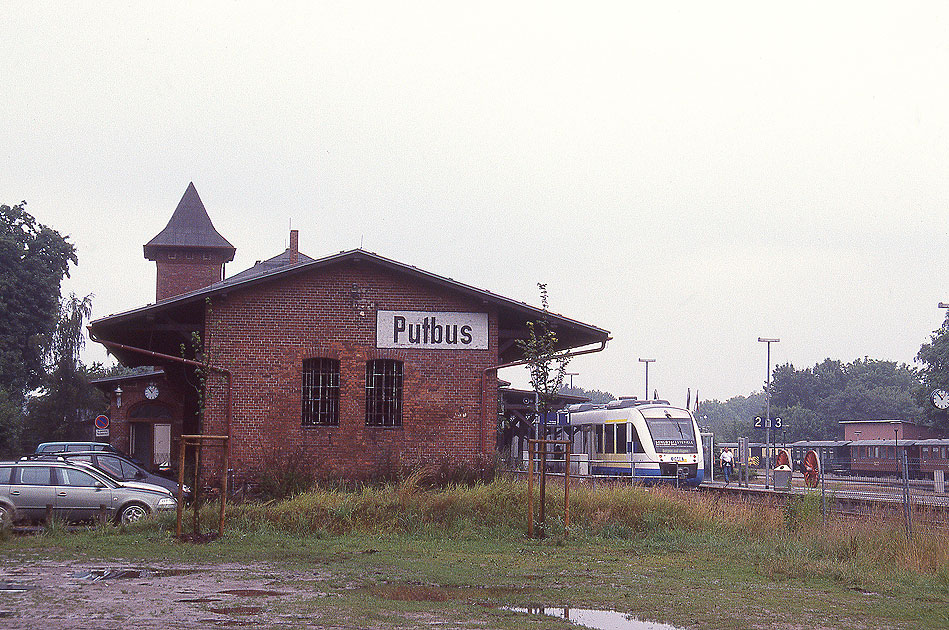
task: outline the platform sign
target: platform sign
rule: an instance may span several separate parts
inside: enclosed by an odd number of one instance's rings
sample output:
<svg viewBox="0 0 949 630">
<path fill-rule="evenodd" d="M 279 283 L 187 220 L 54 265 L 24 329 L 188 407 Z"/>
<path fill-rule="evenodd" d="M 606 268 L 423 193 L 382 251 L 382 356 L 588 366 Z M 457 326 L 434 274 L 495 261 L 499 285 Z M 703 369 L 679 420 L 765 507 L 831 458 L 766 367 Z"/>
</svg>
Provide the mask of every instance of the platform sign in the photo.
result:
<svg viewBox="0 0 949 630">
<path fill-rule="evenodd" d="M 769 420 L 767 419 L 763 419 L 760 417 L 756 417 L 754 420 L 754 428 L 784 428 L 783 420 L 779 417 L 773 418 Z"/>
<path fill-rule="evenodd" d="M 104 415 L 100 415 L 96 417 L 94 422 L 95 426 L 95 437 L 109 437 L 109 432 L 110 418 Z"/>
</svg>

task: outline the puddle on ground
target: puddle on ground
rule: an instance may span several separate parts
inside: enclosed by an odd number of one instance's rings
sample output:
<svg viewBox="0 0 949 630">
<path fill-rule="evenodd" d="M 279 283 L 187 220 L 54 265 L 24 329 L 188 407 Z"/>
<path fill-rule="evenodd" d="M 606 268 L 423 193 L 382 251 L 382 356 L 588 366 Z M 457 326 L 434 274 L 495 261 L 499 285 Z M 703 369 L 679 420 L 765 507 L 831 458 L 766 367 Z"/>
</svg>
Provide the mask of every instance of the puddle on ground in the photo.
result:
<svg viewBox="0 0 949 630">
<path fill-rule="evenodd" d="M 0 580 L 0 592 L 7 593 L 20 593 L 35 589 L 38 587 L 35 585 L 9 581 L 5 580 Z"/>
<path fill-rule="evenodd" d="M 262 607 L 252 606 L 229 606 L 231 607 L 214 608 L 210 608 L 210 611 L 217 614 L 232 615 L 255 615 L 262 612 Z"/>
<path fill-rule="evenodd" d="M 562 618 L 568 620 L 577 625 L 598 630 L 681 630 L 673 625 L 638 620 L 625 613 L 609 610 L 602 610 L 575 608 L 537 607 L 522 608 L 512 607 L 504 607 L 501 609 L 537 615 L 544 615 Z"/>
<path fill-rule="evenodd" d="M 484 596 L 499 597 L 509 596 L 513 593 L 524 592 L 528 589 L 497 586 L 482 587 L 466 586 L 449 586 L 429 585 L 412 582 L 399 582 L 395 583 L 376 585 L 367 589 L 371 595 L 394 601 L 417 601 L 442 602 L 450 600 Z"/>
<path fill-rule="evenodd" d="M 191 574 L 198 572 L 198 569 L 164 569 L 142 568 L 104 568 L 100 569 L 90 569 L 77 572 L 70 575 L 70 577 L 91 582 L 95 582 L 112 580 L 169 577 Z"/>
<path fill-rule="evenodd" d="M 282 596 L 288 594 L 284 592 L 258 589 L 232 589 L 230 590 L 224 590 L 219 593 L 248 597 Z"/>
</svg>

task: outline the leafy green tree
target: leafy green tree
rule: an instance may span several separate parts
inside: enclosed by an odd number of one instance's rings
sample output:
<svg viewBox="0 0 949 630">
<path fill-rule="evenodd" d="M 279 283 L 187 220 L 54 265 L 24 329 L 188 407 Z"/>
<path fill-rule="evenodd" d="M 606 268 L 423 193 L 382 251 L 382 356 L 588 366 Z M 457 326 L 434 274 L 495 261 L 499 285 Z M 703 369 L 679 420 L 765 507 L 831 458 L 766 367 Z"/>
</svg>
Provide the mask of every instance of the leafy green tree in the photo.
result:
<svg viewBox="0 0 949 630">
<path fill-rule="evenodd" d="M 937 409 L 928 401 L 932 391 L 938 389 L 949 391 L 949 311 L 940 328 L 933 332 L 928 343 L 922 345 L 915 360 L 923 365 L 919 371 L 920 385 L 916 391 L 916 400 L 924 410 L 924 414 L 929 423 L 938 428 L 949 431 L 949 416 L 946 411 Z"/>
<path fill-rule="evenodd" d="M 82 421 L 88 421 L 105 409 L 105 399 L 101 392 L 91 385 L 87 368 L 80 361 L 80 352 L 85 344 L 84 325 L 91 315 L 92 295 L 79 299 L 72 293 L 68 298 L 62 300 L 60 317 L 49 348 L 47 359 L 47 375 L 44 385 L 29 402 L 27 421 L 27 447 L 46 441 L 77 439 L 81 437 Z"/>
<path fill-rule="evenodd" d="M 526 322 L 527 338 L 516 342 L 526 361 L 530 372 L 531 384 L 538 398 L 538 411 L 543 415 L 555 409 L 555 399 L 562 388 L 566 367 L 570 359 L 565 353 L 557 350 L 558 337 L 550 326 L 546 316 L 548 309 L 548 296 L 545 283 L 538 283 L 541 295 L 543 314 L 539 320 Z"/>
<path fill-rule="evenodd" d="M 578 386 L 563 386 L 560 390 L 560 394 L 587 398 L 592 403 L 602 404 L 617 399 L 611 393 L 594 389 L 588 390 Z"/>
<path fill-rule="evenodd" d="M 4 322 L 0 330 L 0 386 L 11 400 L 20 399 L 26 392 L 40 385 L 45 373 L 44 358 L 59 315 L 60 285 L 63 278 L 69 276 L 69 265 L 78 263 L 74 246 L 55 230 L 40 224 L 24 210 L 25 201 L 13 206 L 0 205 L 0 322 Z"/>
<path fill-rule="evenodd" d="M 838 360 L 826 359 L 811 368 L 796 369 L 790 364 L 777 366 L 773 372 L 772 387 L 772 418 L 781 416 L 783 425 L 780 436 L 790 439 L 839 439 L 841 432 L 839 421 L 883 419 L 918 421 L 923 413 L 914 397 L 919 385 L 919 376 L 912 367 L 894 362 L 865 358 L 845 364 Z"/>
<path fill-rule="evenodd" d="M 58 232 L 37 222 L 25 209 L 26 202 L 10 206 L 0 205 L 0 440 L 0 455 L 11 456 L 21 454 L 27 433 L 24 423 L 27 404 L 27 394 L 42 384 L 46 374 L 45 358 L 58 321 L 61 280 L 69 275 L 70 264 L 78 264 L 75 248 Z"/>
<path fill-rule="evenodd" d="M 0 389 L 0 459 L 7 459 L 19 455 L 23 449 L 23 436 L 24 432 L 23 421 L 24 412 L 22 402 L 18 399 L 13 401 L 4 390 Z"/>
<path fill-rule="evenodd" d="M 747 396 L 735 396 L 723 402 L 715 399 L 703 400 L 696 415 L 696 419 L 700 426 L 706 427 L 714 433 L 717 441 L 735 442 L 738 437 L 749 437 L 753 429 L 753 421 L 756 416 L 762 414 L 765 408 L 766 399 L 763 391 L 753 393 Z"/>
</svg>

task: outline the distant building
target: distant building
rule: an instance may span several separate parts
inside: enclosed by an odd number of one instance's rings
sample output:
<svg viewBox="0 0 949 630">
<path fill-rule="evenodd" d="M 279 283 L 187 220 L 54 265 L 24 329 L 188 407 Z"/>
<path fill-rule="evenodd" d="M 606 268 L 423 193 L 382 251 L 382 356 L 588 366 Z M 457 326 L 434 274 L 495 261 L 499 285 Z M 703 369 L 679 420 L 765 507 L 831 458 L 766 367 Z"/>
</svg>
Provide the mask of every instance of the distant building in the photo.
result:
<svg viewBox="0 0 949 630">
<path fill-rule="evenodd" d="M 229 435 L 231 463 L 238 480 L 277 456 L 292 454 L 307 458 L 329 476 L 364 477 L 385 466 L 443 459 L 474 464 L 493 457 L 499 407 L 498 366 L 521 359 L 516 342 L 527 335 L 526 322 L 545 316 L 543 310 L 359 249 L 314 259 L 299 253 L 297 230 L 291 231 L 289 248 L 281 253 L 225 280 L 224 265 L 234 257 L 235 248 L 215 230 L 195 187 L 190 183 L 166 228 L 145 245 L 145 256 L 157 263 L 156 303 L 93 321 L 89 332 L 126 366 L 155 366 L 153 370 L 98 382 L 111 397 L 109 440 L 151 466 L 177 465 L 177 445 L 182 434 Z M 561 350 L 606 343 L 610 335 L 606 330 L 548 312 Z M 196 373 L 194 361 L 208 366 L 205 374 Z"/>
<path fill-rule="evenodd" d="M 918 425 L 912 422 L 899 420 L 865 420 L 843 421 L 838 422 L 844 427 L 844 441 L 873 440 L 881 439 L 886 440 L 893 440 L 895 436 L 904 440 L 918 440 L 942 437 L 938 432 L 928 427 Z"/>
</svg>

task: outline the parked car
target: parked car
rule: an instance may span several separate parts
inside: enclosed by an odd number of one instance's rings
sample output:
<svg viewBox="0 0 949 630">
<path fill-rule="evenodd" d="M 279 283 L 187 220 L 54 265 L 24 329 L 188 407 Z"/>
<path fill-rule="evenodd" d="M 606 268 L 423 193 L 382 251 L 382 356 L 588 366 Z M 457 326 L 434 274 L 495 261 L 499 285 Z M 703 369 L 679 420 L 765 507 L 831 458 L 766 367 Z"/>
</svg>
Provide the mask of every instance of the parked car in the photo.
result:
<svg viewBox="0 0 949 630">
<path fill-rule="evenodd" d="M 53 516 L 70 522 L 94 519 L 102 510 L 117 523 L 133 523 L 151 513 L 176 509 L 177 502 L 170 491 L 159 486 L 134 482 L 122 482 L 88 464 L 50 458 L 38 459 L 34 458 L 11 462 L 0 462 L 0 521 L 4 524 L 22 520 L 45 520 L 49 505 Z"/>
<path fill-rule="evenodd" d="M 69 452 L 103 451 L 121 454 L 117 449 L 110 444 L 98 442 L 46 442 L 38 445 L 35 451 L 36 454 L 43 454 Z"/>
<path fill-rule="evenodd" d="M 68 452 L 57 453 L 54 457 L 60 457 L 68 461 L 83 462 L 90 464 L 94 467 L 111 475 L 120 481 L 125 482 L 129 481 L 146 483 L 160 486 L 169 490 L 177 496 L 179 485 L 176 481 L 150 472 L 137 462 L 126 456 L 117 453 L 98 450 L 100 451 Z M 190 499 L 191 493 L 190 487 L 183 485 L 184 499 Z M 30 458 L 41 458 L 45 455 L 35 455 Z"/>
</svg>

